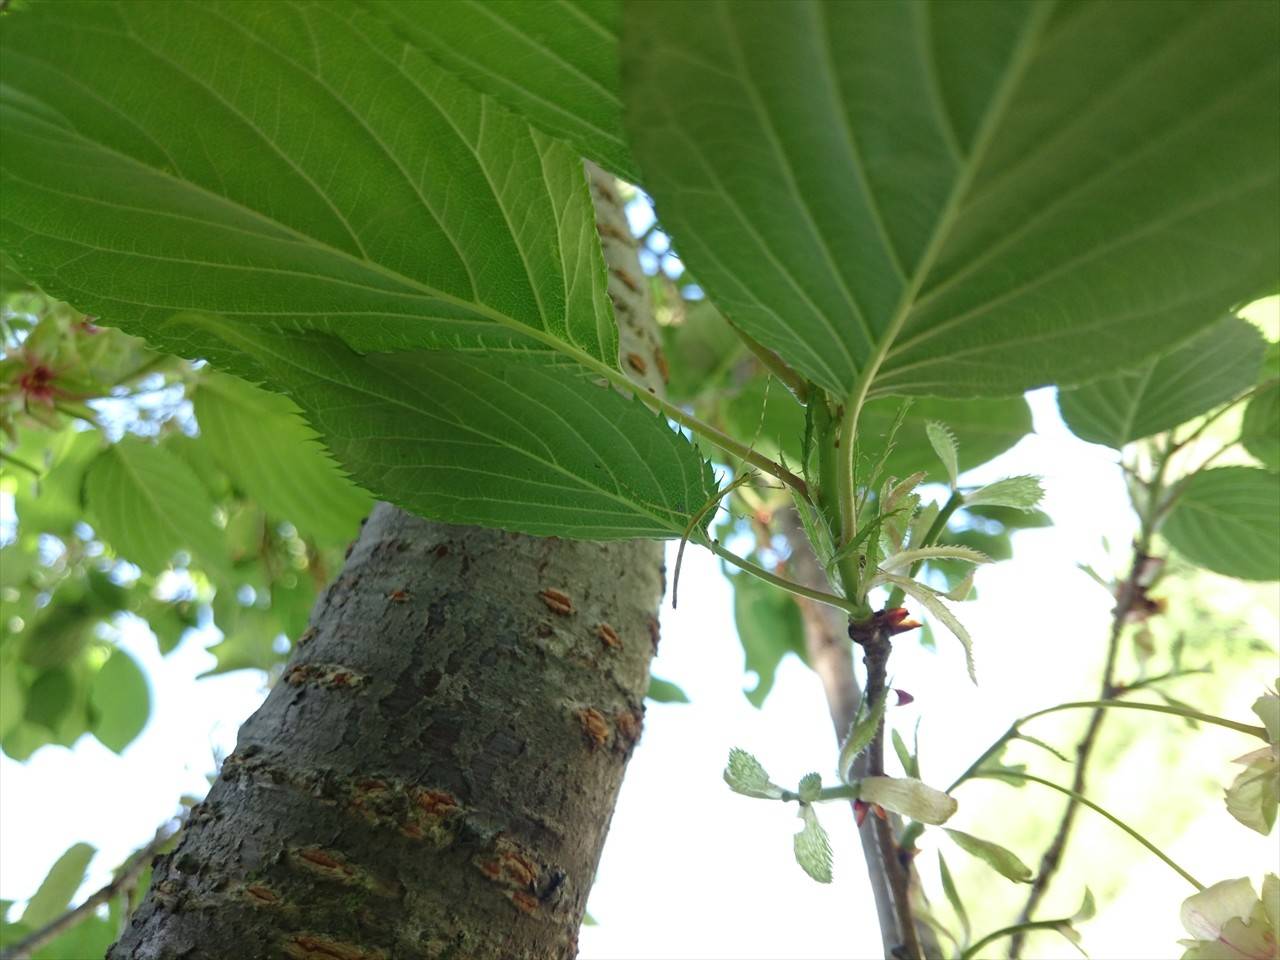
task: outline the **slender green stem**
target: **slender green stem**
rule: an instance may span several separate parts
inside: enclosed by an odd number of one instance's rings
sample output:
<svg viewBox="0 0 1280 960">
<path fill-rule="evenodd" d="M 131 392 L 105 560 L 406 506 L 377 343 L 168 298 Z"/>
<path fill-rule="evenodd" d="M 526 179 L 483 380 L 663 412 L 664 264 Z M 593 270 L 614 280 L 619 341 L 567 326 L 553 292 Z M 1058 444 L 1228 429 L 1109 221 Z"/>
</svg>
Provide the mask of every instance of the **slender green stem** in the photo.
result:
<svg viewBox="0 0 1280 960">
<path fill-rule="evenodd" d="M 741 443 L 709 424 L 686 412 L 679 407 L 649 392 L 630 380 L 626 376 L 601 365 L 597 369 L 602 373 L 608 371 L 608 379 L 613 384 L 628 390 L 648 405 L 661 412 L 670 419 L 700 435 L 718 447 L 736 457 L 747 462 L 791 487 L 808 501 L 809 495 L 807 484 L 803 479 L 776 462 Z"/>
<path fill-rule="evenodd" d="M 1065 924 L 1069 923 L 1069 917 L 1059 920 L 1029 921 L 1015 924 L 996 931 L 984 937 L 975 943 L 961 954 L 960 960 L 973 960 L 979 956 L 979 951 L 988 945 L 1002 938 L 1037 930 L 1053 930 L 1058 931 Z"/>
<path fill-rule="evenodd" d="M 1210 674 L 1212 670 L 1207 667 L 1201 667 L 1182 670 L 1174 670 L 1137 680 L 1116 690 L 1117 695 L 1132 692 L 1153 686 L 1168 680 L 1179 679 L 1186 676 Z"/>
<path fill-rule="evenodd" d="M 605 378 L 608 383 L 629 393 L 676 422 L 688 428 L 737 458 L 746 461 L 793 488 L 808 501 L 809 495 L 805 481 L 781 465 L 751 449 L 709 424 L 695 417 L 629 378 L 622 372 L 575 348 L 571 348 L 548 335 L 534 333 L 535 338 L 541 340 Z"/>
<path fill-rule="evenodd" d="M 1035 718 L 1063 710 L 1083 708 L 1098 709 L 1127 709 L 1169 714 L 1223 727 L 1261 738 L 1264 742 L 1267 741 L 1267 733 L 1264 727 L 1230 720 L 1186 708 L 1179 708 L 1163 704 L 1154 704 L 1113 700 L 1101 700 L 1097 701 L 1080 701 L 1061 704 L 1038 711 L 1021 718 L 1014 726 Z"/>
<path fill-rule="evenodd" d="M 1214 423 L 1238 404 L 1249 399 L 1259 391 L 1268 387 L 1276 381 L 1272 378 L 1249 388 L 1206 416 L 1191 434 L 1181 441 L 1173 442 L 1171 437 L 1170 455 L 1188 446 L 1200 437 Z"/>
<path fill-rule="evenodd" d="M 759 566 L 733 553 L 713 539 L 699 541 L 718 556 L 745 571 L 788 592 L 853 613 L 856 609 L 856 605 L 844 598 L 809 588 L 778 576 Z"/>
<path fill-rule="evenodd" d="M 1130 835 L 1198 890 L 1205 890 L 1204 886 L 1143 835 L 1080 793 L 1034 775 L 1018 771 L 1003 770 L 998 773 L 978 773 L 975 778 L 1001 779 L 1012 777 L 1039 784 L 1062 794 L 1091 809 Z"/>
<path fill-rule="evenodd" d="M 986 761 L 997 755 L 1004 747 L 1008 743 L 1018 735 L 1019 725 L 1025 718 L 1015 721 L 1005 733 L 995 741 L 980 755 L 948 787 L 945 792 L 949 794 L 965 782 L 975 776 Z"/>
<path fill-rule="evenodd" d="M 911 544 L 912 549 L 928 547 L 934 544 L 945 528 L 952 515 L 963 505 L 964 499 L 962 494 L 953 490 L 926 533 L 920 544 Z M 894 586 L 885 607 L 894 608 L 901 604 L 905 595 L 900 586 Z M 911 566 L 908 577 L 914 579 L 925 561 L 919 560 Z"/>
<path fill-rule="evenodd" d="M 948 787 L 946 792 L 950 792 L 967 780 L 979 774 L 980 767 L 1019 734 L 1021 725 L 1042 716 L 1069 709 L 1129 709 L 1168 714 L 1220 726 L 1267 740 L 1267 733 L 1264 727 L 1242 723 L 1188 709 L 1159 704 L 1140 703 L 1115 700 L 1100 700 L 1063 703 L 1027 715 L 1014 721 L 1006 732 L 994 742 Z M 1139 689 L 1136 685 L 1117 692 L 1117 696 Z"/>
<path fill-rule="evenodd" d="M 850 800 L 857 799 L 860 782 L 856 781 L 850 784 L 841 784 L 822 788 L 812 802 L 823 802 L 837 800 Z M 795 792 L 783 789 L 780 800 L 784 802 L 795 802 L 801 799 L 800 794 Z"/>
</svg>

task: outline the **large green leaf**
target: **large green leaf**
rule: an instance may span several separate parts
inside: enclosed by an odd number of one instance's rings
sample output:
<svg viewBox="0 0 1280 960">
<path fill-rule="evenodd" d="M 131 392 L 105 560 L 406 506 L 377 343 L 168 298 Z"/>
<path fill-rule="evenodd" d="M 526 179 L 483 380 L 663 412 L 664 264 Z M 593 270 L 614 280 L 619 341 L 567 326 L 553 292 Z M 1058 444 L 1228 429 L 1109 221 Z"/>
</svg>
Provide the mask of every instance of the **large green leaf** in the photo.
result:
<svg viewBox="0 0 1280 960">
<path fill-rule="evenodd" d="M 97 739 L 118 754 L 141 733 L 147 722 L 151 708 L 150 691 L 145 675 L 131 656 L 122 649 L 115 649 L 92 679 L 89 694 L 89 705 L 92 716 L 91 731 Z"/>
<path fill-rule="evenodd" d="M 1040 383 L 1078 381 L 1141 361 L 1274 282 L 1280 251 L 1280 57 L 1280 22 L 1273 3 L 829 3 L 813 0 L 761 5 L 708 0 L 687 4 L 628 3 L 624 20 L 623 88 L 632 147 L 660 216 L 699 282 L 735 323 L 824 387 L 839 393 L 1009 394 Z"/>
<path fill-rule="evenodd" d="M 371 507 L 372 499 L 348 480 L 316 438 L 315 432 L 306 424 L 294 402 L 231 376 L 213 374 L 204 376 L 191 397 L 203 440 L 213 446 L 218 463 L 235 478 L 237 485 L 275 518 L 288 520 L 304 534 L 327 543 L 339 543 L 350 539 Z"/>
<path fill-rule="evenodd" d="M 358 356 L 339 341 L 316 334 L 268 336 L 250 325 L 221 325 L 236 354 L 253 356 L 275 386 L 287 391 L 357 482 L 378 496 L 427 517 L 448 522 L 498 527 L 539 536 L 553 535 L 596 540 L 681 536 L 695 513 L 715 495 L 715 478 L 692 444 L 639 402 L 599 383 L 576 364 L 558 357 L 533 355 L 516 364 L 504 357 L 439 350 Z M 215 322 L 196 315 L 176 319 L 168 328 L 200 330 Z"/>
<path fill-rule="evenodd" d="M 1058 402 L 1063 418 L 1074 434 L 1088 441 L 1119 448 L 1128 443 L 1170 429 L 1237 396 L 1255 383 L 1266 343 L 1256 325 L 1237 317 L 1227 317 L 1171 352 L 1119 376 L 1100 379 L 1080 387 L 1059 391 Z"/>
<path fill-rule="evenodd" d="M 617 340 L 590 199 L 578 154 L 453 78 L 374 15 L 353 4 L 250 2 L 156 3 L 123 1 L 34 4 L 0 23 L 0 187 L 5 194 L 0 243 L 22 272 L 50 292 L 172 349 L 158 334 L 155 322 L 182 310 L 200 310 L 289 330 L 323 329 L 361 350 L 436 348 L 520 351 L 562 348 L 597 364 L 617 365 Z"/>
<path fill-rule="evenodd" d="M 1262 581 L 1280 579 L 1280 474 L 1253 467 L 1231 466 L 1207 470 L 1191 476 L 1180 492 L 1175 506 L 1162 528 L 1163 534 L 1176 549 L 1190 560 L 1213 571 L 1242 579 Z"/>
<path fill-rule="evenodd" d="M 584 155 L 632 182 L 637 178 L 623 132 L 618 55 L 619 3 L 608 0 L 364 0 L 395 24 L 399 35 L 484 92 L 506 104 L 541 129 L 574 145 Z"/>
<path fill-rule="evenodd" d="M 206 490 L 190 467 L 167 449 L 130 435 L 103 451 L 90 466 L 84 481 L 91 521 L 99 534 L 123 557 L 151 574 L 163 573 L 179 550 L 188 550 L 196 562 L 215 574 L 227 573 L 225 545 L 213 519 L 214 508 Z"/>
</svg>

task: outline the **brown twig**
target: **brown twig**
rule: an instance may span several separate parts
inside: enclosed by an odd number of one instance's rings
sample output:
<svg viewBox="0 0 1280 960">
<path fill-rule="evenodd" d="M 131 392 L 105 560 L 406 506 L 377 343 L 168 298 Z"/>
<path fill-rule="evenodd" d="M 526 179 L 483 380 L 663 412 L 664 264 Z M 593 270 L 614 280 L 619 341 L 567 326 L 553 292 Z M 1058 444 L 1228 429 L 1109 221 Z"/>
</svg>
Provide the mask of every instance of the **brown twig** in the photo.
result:
<svg viewBox="0 0 1280 960">
<path fill-rule="evenodd" d="M 171 820 L 159 828 L 151 841 L 128 859 L 111 882 L 88 897 L 76 907 L 62 914 L 17 943 L 0 952 L 0 960 L 26 960 L 57 937 L 91 917 L 99 906 L 109 903 L 115 897 L 126 893 L 134 887 L 142 873 L 160 851 L 177 833 L 181 826 L 172 826 Z"/>
<path fill-rule="evenodd" d="M 1098 701 L 1113 700 L 1121 691 L 1116 684 L 1115 669 L 1124 628 L 1140 599 L 1145 597 L 1146 571 L 1152 560 L 1148 552 L 1154 534 L 1155 518 L 1158 514 L 1159 473 L 1151 486 L 1153 502 L 1135 541 L 1128 577 L 1120 584 L 1113 610 L 1107 650 Z M 1061 863 L 1080 804 L 1073 796 L 1068 802 L 1053 838 L 1042 857 L 1038 870 L 1018 920 L 1018 925 L 1026 925 L 1045 894 Z M 1087 727 L 1076 748 L 1076 762 L 1071 790 L 1080 795 L 1085 792 L 1088 767 L 1106 710 L 1098 707 L 1091 713 Z M 1024 944 L 1026 929 L 1014 933 L 1010 940 L 1008 956 L 1016 960 Z"/>
<path fill-rule="evenodd" d="M 900 960 L 916 960 L 923 956 L 911 903 L 909 862 L 904 861 L 891 824 L 887 817 L 873 816 L 868 818 L 872 823 L 880 866 L 887 881 L 894 917 L 897 942 L 889 952 Z M 866 678 L 863 695 L 867 703 L 875 703 L 887 693 L 887 667 L 892 648 L 889 629 L 876 616 L 864 623 L 849 623 L 849 637 L 863 648 Z M 855 764 L 855 776 L 884 776 L 884 729 L 882 724 L 875 734 L 867 751 L 861 758 L 861 768 Z"/>
</svg>

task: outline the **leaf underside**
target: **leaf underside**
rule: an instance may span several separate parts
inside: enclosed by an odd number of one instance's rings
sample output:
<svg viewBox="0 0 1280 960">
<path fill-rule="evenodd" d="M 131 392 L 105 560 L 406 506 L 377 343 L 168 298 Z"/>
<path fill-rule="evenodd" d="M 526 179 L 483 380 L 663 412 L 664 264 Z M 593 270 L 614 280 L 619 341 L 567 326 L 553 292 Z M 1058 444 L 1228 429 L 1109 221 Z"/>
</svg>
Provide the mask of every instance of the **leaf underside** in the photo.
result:
<svg viewBox="0 0 1280 960">
<path fill-rule="evenodd" d="M 167 335 L 179 339 L 190 329 L 197 338 L 213 327 L 226 339 L 227 349 L 210 351 L 215 362 L 242 365 L 242 374 L 268 378 L 273 387 L 286 391 L 360 485 L 406 509 L 446 522 L 497 527 L 538 536 L 552 535 L 597 540 L 679 537 L 695 511 L 715 493 L 714 476 L 693 445 L 642 404 L 599 384 L 577 365 L 553 356 L 530 355 L 518 364 L 503 357 L 435 350 L 358 356 L 338 340 L 311 334 L 269 336 L 257 328 L 188 314 L 166 324 Z"/>
<path fill-rule="evenodd" d="M 1237 396 L 1255 383 L 1264 352 L 1264 341 L 1256 325 L 1237 317 L 1227 317 L 1173 351 L 1121 376 L 1105 378 L 1076 388 L 1060 391 L 1058 401 L 1064 421 L 1080 438 L 1119 449 L 1126 444 L 1175 427 Z"/>
<path fill-rule="evenodd" d="M 872 392 L 951 395 L 1015 393 L 1042 383 L 1077 381 L 1142 361 L 1272 284 L 1280 247 L 1280 125 L 1278 27 L 1273 4 L 1074 3 L 1070 4 L 833 4 L 807 0 L 767 6 L 708 1 L 695 4 L 631 4 L 626 7 L 623 82 L 632 147 L 663 222 L 699 282 L 734 322 L 816 382 L 844 397 L 869 374 Z"/>
</svg>

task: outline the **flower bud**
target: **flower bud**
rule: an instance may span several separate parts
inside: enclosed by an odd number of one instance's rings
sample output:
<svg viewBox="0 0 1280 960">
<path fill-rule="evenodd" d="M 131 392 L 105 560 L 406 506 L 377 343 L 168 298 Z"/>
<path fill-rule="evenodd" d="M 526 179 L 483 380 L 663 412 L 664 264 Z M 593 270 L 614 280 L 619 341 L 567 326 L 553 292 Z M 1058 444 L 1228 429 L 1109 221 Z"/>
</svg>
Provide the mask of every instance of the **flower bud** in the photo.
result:
<svg viewBox="0 0 1280 960">
<path fill-rule="evenodd" d="M 936 825 L 944 823 L 958 808 L 957 802 L 948 795 L 916 779 L 874 776 L 862 779 L 859 789 L 859 799 L 870 804 L 877 804 L 889 810 L 923 823 Z"/>
<path fill-rule="evenodd" d="M 856 825 L 860 828 L 865 820 L 870 806 L 864 801 L 859 799 L 853 802 Z"/>
</svg>

